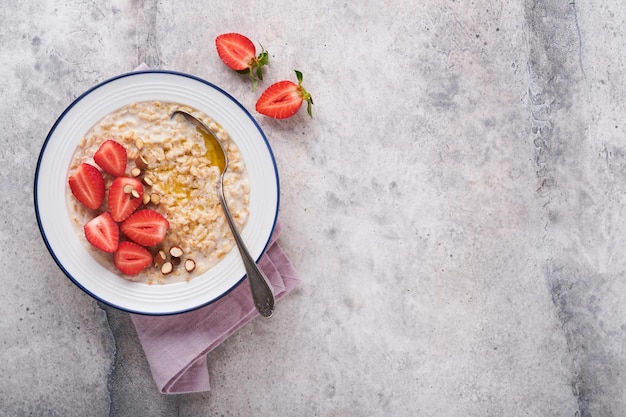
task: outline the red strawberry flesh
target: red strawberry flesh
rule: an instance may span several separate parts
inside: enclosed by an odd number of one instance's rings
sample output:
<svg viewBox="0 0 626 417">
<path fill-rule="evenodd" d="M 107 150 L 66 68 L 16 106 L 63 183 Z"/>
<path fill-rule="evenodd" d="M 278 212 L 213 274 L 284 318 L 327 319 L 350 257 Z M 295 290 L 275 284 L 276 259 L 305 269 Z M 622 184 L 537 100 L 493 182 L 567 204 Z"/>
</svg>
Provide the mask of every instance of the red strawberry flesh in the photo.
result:
<svg viewBox="0 0 626 417">
<path fill-rule="evenodd" d="M 226 65 L 230 68 L 237 71 L 245 70 L 249 68 L 256 57 L 256 50 L 254 45 L 250 39 L 238 33 L 228 33 L 217 36 L 216 40 L 216 47 L 219 56 Z"/>
<path fill-rule="evenodd" d="M 118 247 L 119 237 L 119 226 L 112 218 L 109 212 L 105 212 L 92 219 L 84 225 L 84 231 L 86 239 L 95 247 L 107 253 L 112 253 L 116 251 Z"/>
<path fill-rule="evenodd" d="M 137 274 L 149 266 L 152 262 L 153 257 L 148 250 L 141 246 L 129 241 L 120 242 L 118 249 L 114 254 L 114 263 L 118 270 L 124 274 L 132 276 Z"/>
<path fill-rule="evenodd" d="M 127 152 L 124 146 L 113 140 L 106 140 L 95 153 L 94 157 L 94 161 L 106 172 L 117 177 L 118 176 L 123 176 L 125 173 L 127 162 Z"/>
<path fill-rule="evenodd" d="M 129 217 L 142 203 L 143 192 L 144 192 L 142 183 L 137 178 L 127 177 L 117 177 L 112 183 L 109 189 L 108 198 L 108 203 L 111 214 L 114 221 L 119 222 L 123 221 Z M 132 192 L 127 192 L 127 190 L 132 190 L 136 191 L 136 195 Z"/>
<path fill-rule="evenodd" d="M 99 170 L 92 165 L 85 163 L 81 163 L 77 170 L 69 177 L 68 182 L 73 195 L 86 207 L 92 209 L 98 209 L 102 204 L 105 194 L 105 186 L 103 177 Z"/>
<path fill-rule="evenodd" d="M 163 241 L 170 226 L 168 220 L 159 213 L 150 209 L 144 209 L 134 213 L 123 222 L 121 223 L 120 227 L 123 233 L 130 239 L 136 243 L 145 246 L 153 246 Z"/>
<path fill-rule="evenodd" d="M 287 118 L 295 114 L 302 105 L 303 101 L 297 90 L 298 86 L 294 83 L 290 81 L 281 81 L 272 85 L 265 90 L 257 102 L 256 106 L 256 110 L 260 113 L 270 117 L 280 119 Z"/>
<path fill-rule="evenodd" d="M 302 85 L 302 73 L 297 70 L 295 71 L 298 81 L 298 85 L 292 82 L 287 80 L 277 82 L 266 89 L 259 98 L 256 104 L 256 110 L 260 113 L 266 116 L 278 119 L 282 119 L 290 117 L 294 115 L 305 101 L 307 102 L 307 112 L 312 118 L 312 107 L 313 101 L 310 93 L 307 92 Z"/>
</svg>

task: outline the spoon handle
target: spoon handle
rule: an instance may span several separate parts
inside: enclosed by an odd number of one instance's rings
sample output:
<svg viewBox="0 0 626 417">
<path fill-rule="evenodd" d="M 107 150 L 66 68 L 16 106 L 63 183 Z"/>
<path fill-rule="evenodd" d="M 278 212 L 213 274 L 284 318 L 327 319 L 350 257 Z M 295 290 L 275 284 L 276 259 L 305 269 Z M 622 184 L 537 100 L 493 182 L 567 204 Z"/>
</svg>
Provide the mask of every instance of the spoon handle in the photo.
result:
<svg viewBox="0 0 626 417">
<path fill-rule="evenodd" d="M 222 183 L 224 183 L 220 177 L 217 188 L 219 198 L 232 233 L 244 264 L 252 294 L 254 303 L 260 314 L 265 317 L 270 317 L 274 310 L 275 300 L 268 279 L 249 253 L 235 225 L 225 200 Z"/>
</svg>

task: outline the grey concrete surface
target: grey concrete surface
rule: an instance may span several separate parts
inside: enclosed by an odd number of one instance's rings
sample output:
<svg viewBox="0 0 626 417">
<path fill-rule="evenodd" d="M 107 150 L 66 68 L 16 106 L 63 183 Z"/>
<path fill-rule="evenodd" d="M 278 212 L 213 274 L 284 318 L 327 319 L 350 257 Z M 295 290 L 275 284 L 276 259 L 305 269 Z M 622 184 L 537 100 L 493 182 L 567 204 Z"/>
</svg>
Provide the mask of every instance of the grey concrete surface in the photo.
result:
<svg viewBox="0 0 626 417">
<path fill-rule="evenodd" d="M 0 5 L 1 97 L 2 101 L 0 239 L 3 261 L 0 333 L 0 416 L 515 416 L 605 417 L 626 415 L 626 220 L 626 71 L 626 6 L 621 1 L 447 0 L 360 2 L 326 0 L 285 2 L 116 0 L 112 1 L 23 1 Z M 51 126 L 70 102 L 93 84 L 130 70 L 143 61 L 153 68 L 190 72 L 223 87 L 255 115 L 273 147 L 281 177 L 282 244 L 303 279 L 300 288 L 278 304 L 274 318 L 251 322 L 209 355 L 211 392 L 170 396 L 158 394 L 129 315 L 93 301 L 65 277 L 49 255 L 39 233 L 33 208 L 33 179 L 39 151 Z M 231 31 L 242 32 L 269 50 L 271 63 L 261 88 L 301 70 L 315 101 L 313 120 L 303 110 L 290 120 L 274 121 L 253 112 L 257 96 L 246 80 L 222 66 L 213 47 L 216 35 Z"/>
</svg>

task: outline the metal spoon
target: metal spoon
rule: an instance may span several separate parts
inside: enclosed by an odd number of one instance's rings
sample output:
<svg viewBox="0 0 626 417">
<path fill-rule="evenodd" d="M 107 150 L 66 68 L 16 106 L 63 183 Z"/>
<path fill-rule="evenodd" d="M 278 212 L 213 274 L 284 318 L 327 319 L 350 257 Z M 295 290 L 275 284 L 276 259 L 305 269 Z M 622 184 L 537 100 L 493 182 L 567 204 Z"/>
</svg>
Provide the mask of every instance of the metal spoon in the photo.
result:
<svg viewBox="0 0 626 417">
<path fill-rule="evenodd" d="M 260 314 L 266 317 L 270 317 L 274 311 L 275 300 L 268 279 L 258 266 L 248 251 L 246 246 L 237 230 L 225 200 L 223 188 L 223 182 L 224 176 L 228 168 L 228 159 L 219 141 L 211 130 L 203 123 L 190 114 L 180 110 L 175 110 L 170 117 L 173 118 L 177 115 L 181 115 L 189 122 L 195 125 L 197 129 L 203 136 L 207 145 L 213 148 L 206 151 L 212 152 L 215 157 L 215 162 L 220 171 L 220 175 L 217 186 L 217 192 L 231 231 L 243 261 L 255 305 Z"/>
</svg>

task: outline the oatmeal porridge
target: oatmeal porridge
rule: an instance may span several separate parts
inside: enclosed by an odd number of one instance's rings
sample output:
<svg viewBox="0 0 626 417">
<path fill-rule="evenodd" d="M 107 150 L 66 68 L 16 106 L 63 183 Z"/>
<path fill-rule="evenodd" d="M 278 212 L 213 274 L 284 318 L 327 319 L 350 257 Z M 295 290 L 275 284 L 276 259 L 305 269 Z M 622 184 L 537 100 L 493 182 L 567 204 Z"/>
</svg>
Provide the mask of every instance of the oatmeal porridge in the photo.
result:
<svg viewBox="0 0 626 417">
<path fill-rule="evenodd" d="M 205 123 L 216 135 L 226 152 L 229 164 L 224 180 L 224 191 L 227 203 L 239 230 L 246 225 L 249 215 L 249 184 L 247 170 L 238 148 L 225 130 L 208 116 L 192 108 L 176 103 L 152 101 L 129 104 L 106 116 L 90 129 L 82 139 L 73 156 L 68 173 L 70 178 L 86 163 L 96 168 L 102 175 L 106 196 L 97 208 L 89 208 L 78 199 L 73 188 L 67 191 L 68 211 L 77 234 L 98 261 L 124 278 L 149 284 L 178 282 L 188 280 L 208 270 L 228 254 L 235 244 L 218 198 L 216 189 L 219 173 L 215 158 L 202 133 L 182 117 L 169 117 L 176 110 L 186 111 Z M 127 202 L 136 199 L 131 217 L 138 218 L 141 211 L 157 211 L 166 221 L 160 223 L 164 238 L 158 244 L 141 246 L 151 255 L 151 263 L 137 274 L 126 274 L 117 269 L 117 252 L 99 250 L 87 236 L 86 224 L 102 214 L 114 213 L 112 188 L 117 176 L 97 163 L 99 150 L 107 140 L 121 144 L 126 152 L 126 165 L 123 176 L 126 183 L 141 184 L 134 188 L 124 185 L 124 193 L 128 193 Z M 134 240 L 132 233 L 125 233 L 124 221 L 118 217 L 120 250 L 123 242 Z M 101 234 L 103 227 L 99 225 L 98 229 Z"/>
</svg>

